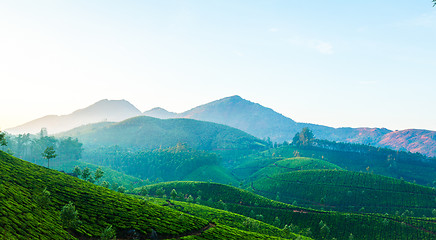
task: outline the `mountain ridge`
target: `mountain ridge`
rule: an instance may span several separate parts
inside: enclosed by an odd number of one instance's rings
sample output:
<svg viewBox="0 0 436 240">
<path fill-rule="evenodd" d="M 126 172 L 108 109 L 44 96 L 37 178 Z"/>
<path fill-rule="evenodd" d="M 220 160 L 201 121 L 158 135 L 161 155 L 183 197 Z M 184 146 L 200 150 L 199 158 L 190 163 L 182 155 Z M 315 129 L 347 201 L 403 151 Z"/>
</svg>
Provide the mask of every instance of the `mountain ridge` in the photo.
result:
<svg viewBox="0 0 436 240">
<path fill-rule="evenodd" d="M 5 130 L 13 134 L 21 133 L 27 128 L 28 132 L 36 133 L 43 127 L 50 125 L 55 127 L 48 128 L 49 134 L 68 130 L 86 124 L 107 121 L 117 122 L 140 115 L 164 119 L 178 118 L 193 119 L 227 125 L 244 131 L 258 138 L 280 143 L 285 141 L 289 142 L 297 132 L 306 126 L 312 130 L 316 138 L 342 142 L 365 144 L 382 147 L 388 147 L 397 150 L 404 150 L 421 153 L 432 157 L 436 157 L 436 131 L 415 129 L 409 129 L 398 131 L 394 131 L 384 128 L 371 128 L 365 127 L 357 128 L 345 127 L 335 128 L 317 124 L 297 122 L 269 108 L 242 98 L 238 95 L 234 95 L 203 104 L 181 113 L 171 112 L 159 107 L 151 109 L 142 113 L 135 107 L 125 100 L 102 100 L 86 108 L 77 110 L 69 115 L 58 116 L 54 115 L 49 115 L 32 121 L 14 128 Z M 104 107 L 96 108 L 100 105 L 108 105 L 112 101 L 125 102 L 124 108 L 115 107 L 115 109 Z M 125 117 L 114 118 L 108 113 L 117 111 L 118 109 L 131 109 L 121 114 Z M 57 126 L 65 121 L 72 121 L 68 129 Z M 80 120 L 81 116 L 92 116 L 91 120 Z M 94 114 L 92 110 L 98 108 L 98 114 Z"/>
<path fill-rule="evenodd" d="M 69 130 L 86 124 L 109 121 L 121 121 L 136 116 L 141 115 L 141 112 L 133 105 L 129 102 L 123 99 L 121 100 L 113 100 L 103 99 L 87 107 L 75 111 L 66 115 L 49 115 L 36 119 L 15 127 L 4 130 L 12 134 L 32 133 L 37 133 L 43 128 L 47 129 L 48 133 L 53 134 Z"/>
</svg>

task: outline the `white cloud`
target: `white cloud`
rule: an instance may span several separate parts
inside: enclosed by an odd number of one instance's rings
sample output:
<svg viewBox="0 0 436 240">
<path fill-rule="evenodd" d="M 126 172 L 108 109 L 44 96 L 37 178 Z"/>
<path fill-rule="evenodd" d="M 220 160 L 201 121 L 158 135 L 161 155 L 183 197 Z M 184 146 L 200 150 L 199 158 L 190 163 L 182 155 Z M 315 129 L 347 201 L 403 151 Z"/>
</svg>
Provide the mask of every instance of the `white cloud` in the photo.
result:
<svg viewBox="0 0 436 240">
<path fill-rule="evenodd" d="M 325 54 L 333 54 L 333 47 L 330 43 L 317 40 L 317 41 L 314 42 L 314 46 L 320 53 Z"/>
<path fill-rule="evenodd" d="M 269 31 L 272 32 L 277 32 L 280 30 L 277 28 L 270 28 Z"/>
<path fill-rule="evenodd" d="M 315 50 L 322 54 L 327 54 L 329 55 L 334 53 L 332 44 L 328 42 L 315 39 L 311 39 L 300 37 L 294 37 L 288 40 L 292 45 L 303 47 Z"/>
</svg>

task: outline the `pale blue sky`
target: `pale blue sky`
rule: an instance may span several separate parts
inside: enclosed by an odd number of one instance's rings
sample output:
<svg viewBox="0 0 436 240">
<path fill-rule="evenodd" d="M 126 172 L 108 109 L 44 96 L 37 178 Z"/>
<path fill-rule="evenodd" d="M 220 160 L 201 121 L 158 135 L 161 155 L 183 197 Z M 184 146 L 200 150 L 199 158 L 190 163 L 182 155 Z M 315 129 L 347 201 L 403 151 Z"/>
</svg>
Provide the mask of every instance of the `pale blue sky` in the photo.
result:
<svg viewBox="0 0 436 240">
<path fill-rule="evenodd" d="M 420 128 L 436 130 L 436 76 L 436 11 L 430 0 L 340 1 L 300 1 L 294 0 L 268 1 L 35 1 L 0 1 L 0 73 L 1 95 L 0 129 L 11 127 L 48 114 L 66 114 L 102 99 L 126 99 L 143 111 L 159 106 L 171 111 L 180 112 L 210 101 L 236 94 L 244 98 L 271 108 L 297 121 L 314 123 L 337 127 L 385 127 L 393 130 L 397 129 Z"/>
</svg>

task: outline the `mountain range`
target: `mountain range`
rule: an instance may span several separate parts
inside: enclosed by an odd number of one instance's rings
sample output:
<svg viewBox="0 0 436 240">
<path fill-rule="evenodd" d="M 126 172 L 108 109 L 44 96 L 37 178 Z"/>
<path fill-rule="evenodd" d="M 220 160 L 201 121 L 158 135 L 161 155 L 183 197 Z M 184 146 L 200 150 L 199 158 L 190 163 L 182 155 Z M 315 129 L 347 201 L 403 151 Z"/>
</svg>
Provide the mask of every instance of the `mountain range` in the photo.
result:
<svg viewBox="0 0 436 240">
<path fill-rule="evenodd" d="M 305 127 L 311 128 L 316 138 L 342 142 L 366 144 L 400 150 L 405 150 L 421 153 L 432 157 L 436 156 L 436 131 L 409 129 L 395 132 L 385 128 L 334 128 L 326 126 L 308 123 L 299 123 L 271 109 L 244 99 L 239 96 L 231 96 L 202 105 L 181 113 L 170 112 L 162 108 L 154 108 L 142 113 L 126 100 L 102 100 L 86 108 L 78 110 L 68 115 L 58 116 L 51 115 L 37 119 L 6 131 L 13 134 L 28 132 L 35 133 L 44 127 L 48 129 L 49 133 L 56 133 L 69 130 L 75 127 L 87 124 L 108 121 L 118 122 L 133 117 L 141 115 L 162 119 L 177 118 L 185 118 L 212 122 L 227 125 L 244 131 L 258 138 L 278 142 L 291 141 L 294 135 Z"/>
</svg>

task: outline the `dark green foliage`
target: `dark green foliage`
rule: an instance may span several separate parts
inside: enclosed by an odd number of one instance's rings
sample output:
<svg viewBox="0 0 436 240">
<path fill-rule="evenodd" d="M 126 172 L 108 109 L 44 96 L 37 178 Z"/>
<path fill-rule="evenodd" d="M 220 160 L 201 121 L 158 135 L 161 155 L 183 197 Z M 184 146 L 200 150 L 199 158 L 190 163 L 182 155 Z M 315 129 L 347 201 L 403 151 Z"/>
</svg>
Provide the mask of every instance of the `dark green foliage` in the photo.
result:
<svg viewBox="0 0 436 240">
<path fill-rule="evenodd" d="M 81 177 L 82 173 L 82 171 L 80 167 L 79 166 L 75 166 L 73 171 L 73 175 L 77 177 Z"/>
<path fill-rule="evenodd" d="M 173 188 L 170 194 L 171 198 L 171 199 L 175 200 L 177 196 L 177 191 L 174 189 Z M 140 191 L 141 196 L 142 195 L 144 195 L 143 192 L 142 190 L 141 192 L 142 189 Z M 147 188 L 142 188 L 144 189 L 145 189 Z"/>
<path fill-rule="evenodd" d="M 94 174 L 94 178 L 96 182 L 100 182 L 98 181 L 103 177 L 104 173 L 104 172 L 100 167 L 98 168 L 97 169 Z"/>
<path fill-rule="evenodd" d="M 109 225 L 109 226 L 105 228 L 101 235 L 101 240 L 112 240 L 116 239 L 116 232 L 112 227 L 112 225 Z"/>
<path fill-rule="evenodd" d="M 37 194 L 36 193 L 35 199 L 36 203 L 42 208 L 47 208 L 49 205 L 51 201 L 50 198 L 51 193 L 46 189 L 48 188 L 44 188 L 44 189 L 41 193 Z"/>
<path fill-rule="evenodd" d="M 78 212 L 72 202 L 69 202 L 67 205 L 63 206 L 62 211 L 61 209 L 60 216 L 61 222 L 64 227 L 68 229 L 74 229 L 78 228 L 81 224 L 81 222 L 79 219 Z"/>
<path fill-rule="evenodd" d="M 335 169 L 340 170 L 341 168 L 336 165 L 319 159 L 299 157 L 294 157 L 296 158 L 291 158 L 278 161 L 271 164 L 261 169 L 252 175 L 250 179 L 259 179 L 265 177 L 272 176 L 277 174 L 303 170 L 324 169 Z"/>
<path fill-rule="evenodd" d="M 431 212 L 435 205 L 436 190 L 407 182 L 374 174 L 363 173 L 347 171 L 329 170 L 309 170 L 305 171 L 299 171 L 267 176 L 253 183 L 252 188 L 258 193 L 271 198 L 275 197 L 276 192 L 280 192 L 280 200 L 289 203 L 294 201 L 298 201 L 299 205 L 313 208 L 334 210 L 348 212 L 359 212 L 386 213 L 393 214 L 397 211 L 403 212 L 406 210 L 412 210 L 418 216 L 426 215 L 431 217 Z"/>
<path fill-rule="evenodd" d="M 88 180 L 89 180 L 91 176 L 91 172 L 89 168 L 87 167 L 85 168 L 84 168 L 81 175 L 83 180 L 87 181 Z"/>
<path fill-rule="evenodd" d="M 219 200 L 226 204 L 227 210 L 249 217 L 254 217 L 261 214 L 266 223 L 273 224 L 277 216 L 279 216 L 282 226 L 293 224 L 294 228 L 298 228 L 301 234 L 308 235 L 316 239 L 323 239 L 327 233 L 329 239 L 333 238 L 340 239 L 348 239 L 351 233 L 354 239 L 420 239 L 434 239 L 436 235 L 432 233 L 436 230 L 436 225 L 431 219 L 423 218 L 413 218 L 389 215 L 344 213 L 314 210 L 292 206 L 288 204 L 277 202 L 237 188 L 214 183 L 188 182 L 171 182 L 147 186 L 151 195 L 154 195 L 155 190 L 159 188 L 168 189 L 175 189 L 180 192 L 194 196 L 200 189 L 202 192 L 202 199 L 212 199 L 207 201 L 201 201 L 201 204 L 207 205 L 212 207 L 219 208 Z M 320 221 L 326 224 L 326 227 L 321 231 Z M 389 225 L 384 224 L 385 219 L 389 220 Z"/>
<path fill-rule="evenodd" d="M 5 137 L 5 133 L 1 131 L 0 132 L 0 146 L 6 146 L 7 144 L 6 138 Z"/>
<path fill-rule="evenodd" d="M 411 182 L 415 181 L 419 184 L 433 186 L 433 182 L 436 178 L 436 162 L 434 158 L 428 158 L 420 154 L 407 152 L 396 151 L 383 148 L 378 148 L 365 145 L 331 142 L 323 140 L 315 140 L 313 146 L 305 147 L 300 147 L 285 145 L 278 148 L 268 150 L 239 159 L 240 165 L 235 168 L 234 173 L 246 177 L 248 177 L 255 172 L 279 160 L 294 157 L 294 153 L 298 150 L 300 157 L 305 157 L 319 159 L 336 165 L 346 170 L 370 172 L 390 177 L 399 178 L 403 177 L 407 181 Z"/>
<path fill-rule="evenodd" d="M 143 234 L 148 235 L 153 227 L 159 234 L 178 234 L 201 228 L 209 223 L 204 220 L 188 215 L 182 220 L 178 219 L 179 215 L 177 211 L 165 208 L 120 194 L 53 170 L 43 168 L 12 157 L 0 151 L 0 235 L 9 236 L 15 236 L 19 239 L 69 239 L 73 237 L 60 226 L 60 211 L 69 201 L 73 202 L 82 224 L 76 230 L 80 235 L 98 237 L 109 224 L 118 230 L 127 229 L 134 229 Z M 48 209 L 40 209 L 32 197 L 32 192 L 39 192 L 45 187 L 51 191 L 51 203 Z"/>
<path fill-rule="evenodd" d="M 302 129 L 301 132 L 296 133 L 296 135 L 294 136 L 292 144 L 296 146 L 300 146 L 305 147 L 310 146 L 313 144 L 314 140 L 314 136 L 312 132 L 309 128 L 306 127 Z"/>
<path fill-rule="evenodd" d="M 281 229 L 266 223 L 245 216 L 222 210 L 201 205 L 197 204 L 189 204 L 185 202 L 175 201 L 174 200 L 173 205 L 168 206 L 167 201 L 157 198 L 151 198 L 150 200 L 158 204 L 174 208 L 182 212 L 187 213 L 193 214 L 201 217 L 207 220 L 218 224 L 222 224 L 247 231 L 250 231 L 271 236 L 284 237 L 290 239 L 298 239 L 299 236 L 302 239 L 309 239 L 309 238 L 302 236 L 295 235 L 292 231 L 286 232 Z"/>
<path fill-rule="evenodd" d="M 59 164 L 80 159 L 82 152 L 82 144 L 77 139 L 69 138 L 63 138 L 59 139 L 54 137 L 49 137 L 43 134 L 38 136 L 27 134 L 21 134 L 17 136 L 8 136 L 8 140 L 9 144 L 10 152 L 14 152 L 16 156 L 25 160 L 41 165 L 45 165 L 46 163 L 41 154 L 47 147 L 53 147 L 53 149 L 57 155 L 55 167 Z"/>
<path fill-rule="evenodd" d="M 206 166 L 215 166 L 220 164 L 220 160 L 218 155 L 204 151 L 195 150 L 184 144 L 179 144 L 174 147 L 163 149 L 158 149 L 150 151 L 129 152 L 117 147 L 103 148 L 86 154 L 86 159 L 89 159 L 91 163 L 108 166 L 116 170 L 124 172 L 127 174 L 144 179 L 149 178 L 149 179 L 162 178 L 166 180 L 179 180 L 183 179 L 197 169 Z M 194 174 L 195 178 L 199 174 Z"/>
</svg>

